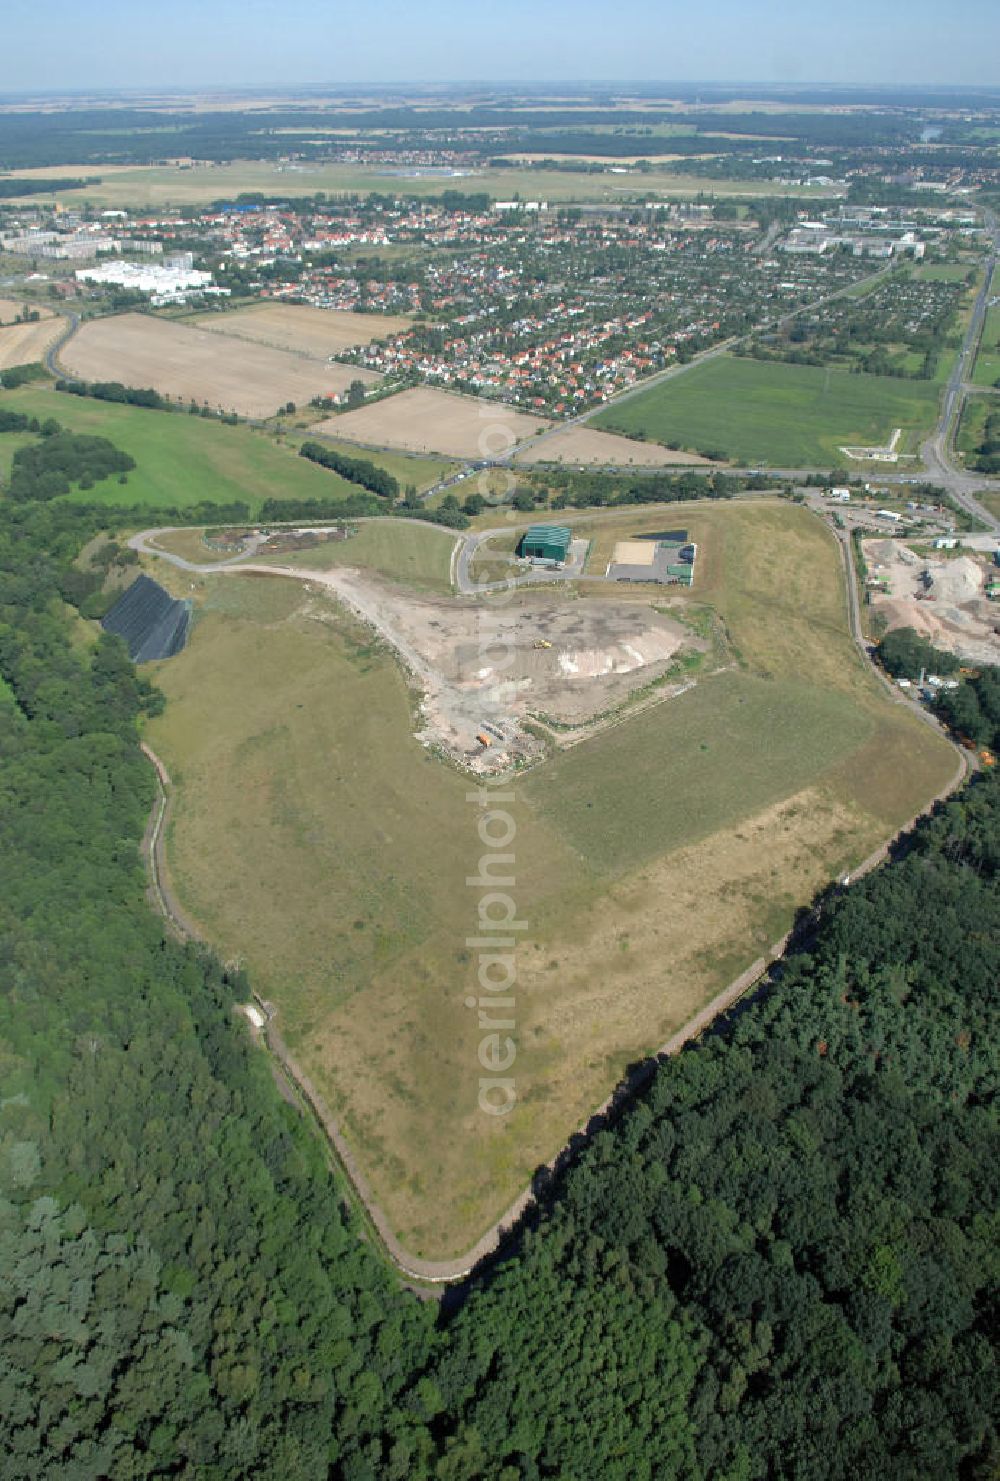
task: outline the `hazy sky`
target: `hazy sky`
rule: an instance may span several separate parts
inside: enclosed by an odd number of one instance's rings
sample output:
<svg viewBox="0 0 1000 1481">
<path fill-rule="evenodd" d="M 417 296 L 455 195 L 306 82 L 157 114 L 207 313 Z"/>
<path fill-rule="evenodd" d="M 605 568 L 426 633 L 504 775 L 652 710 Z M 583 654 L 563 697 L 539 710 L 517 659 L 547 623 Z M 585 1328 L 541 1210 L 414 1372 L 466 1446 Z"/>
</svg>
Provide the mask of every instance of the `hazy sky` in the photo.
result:
<svg viewBox="0 0 1000 1481">
<path fill-rule="evenodd" d="M 508 0 L 500 4 L 455 0 L 142 0 L 4 0 L 0 8 L 0 91 L 211 86 L 256 87 L 377 82 L 592 80 L 732 80 L 778 82 L 1000 83 L 1000 3 L 996 0 L 851 0 L 825 5 L 773 0 Z"/>
</svg>

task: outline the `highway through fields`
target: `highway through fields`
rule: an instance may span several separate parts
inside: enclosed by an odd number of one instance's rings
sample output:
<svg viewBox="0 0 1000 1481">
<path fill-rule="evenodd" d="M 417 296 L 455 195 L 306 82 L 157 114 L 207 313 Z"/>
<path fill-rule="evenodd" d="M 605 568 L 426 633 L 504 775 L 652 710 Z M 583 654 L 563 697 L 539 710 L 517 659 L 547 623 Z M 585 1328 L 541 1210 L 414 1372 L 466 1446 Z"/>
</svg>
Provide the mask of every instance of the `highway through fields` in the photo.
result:
<svg viewBox="0 0 1000 1481">
<path fill-rule="evenodd" d="M 80 317 L 76 312 L 66 309 L 65 314 L 68 321 L 62 333 L 45 354 L 44 360 L 47 370 L 56 378 L 76 379 L 58 365 L 58 356 L 60 352 L 79 329 Z"/>
</svg>

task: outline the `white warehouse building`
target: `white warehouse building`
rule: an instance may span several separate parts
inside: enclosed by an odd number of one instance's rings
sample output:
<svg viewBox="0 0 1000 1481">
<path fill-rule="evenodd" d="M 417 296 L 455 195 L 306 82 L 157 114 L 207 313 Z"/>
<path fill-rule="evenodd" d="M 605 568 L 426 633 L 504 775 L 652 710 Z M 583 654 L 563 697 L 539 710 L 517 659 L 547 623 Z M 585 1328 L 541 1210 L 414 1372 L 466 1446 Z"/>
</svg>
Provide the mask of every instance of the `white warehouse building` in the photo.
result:
<svg viewBox="0 0 1000 1481">
<path fill-rule="evenodd" d="M 212 273 L 169 263 L 159 264 L 140 264 L 117 261 L 75 271 L 77 280 L 95 284 L 112 285 L 150 295 L 161 301 L 180 300 L 191 294 L 201 294 L 207 291 L 220 292 L 211 288 Z"/>
</svg>

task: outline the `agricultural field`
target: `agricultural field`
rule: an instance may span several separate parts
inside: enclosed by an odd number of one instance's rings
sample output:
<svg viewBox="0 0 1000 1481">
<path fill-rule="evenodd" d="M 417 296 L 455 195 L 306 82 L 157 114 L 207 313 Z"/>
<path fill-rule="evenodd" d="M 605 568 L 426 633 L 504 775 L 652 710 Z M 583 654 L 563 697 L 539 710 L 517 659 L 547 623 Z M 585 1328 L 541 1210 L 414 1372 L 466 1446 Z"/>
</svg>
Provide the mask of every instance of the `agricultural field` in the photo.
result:
<svg viewBox="0 0 1000 1481">
<path fill-rule="evenodd" d="M 261 304 L 224 313 L 208 313 L 194 316 L 187 322 L 206 330 L 323 360 L 342 351 L 391 334 L 406 332 L 413 321 L 408 317 L 399 315 L 365 314 L 274 302 Z"/>
<path fill-rule="evenodd" d="M 65 320 L 60 316 L 48 316 L 37 322 L 19 323 L 8 322 L 5 327 L 0 327 L 0 372 L 15 366 L 35 363 L 42 360 L 48 350 L 60 336 L 65 326 Z"/>
<path fill-rule="evenodd" d="M 860 661 L 847 632 L 842 566 L 834 539 L 808 511 L 781 502 L 670 505 L 571 518 L 575 533 L 606 547 L 632 533 L 684 525 L 699 546 L 697 610 L 711 603 L 727 633 L 733 666 L 555 756 L 512 782 L 517 912 L 529 923 L 517 951 L 515 1109 L 504 1118 L 479 1113 L 475 961 L 465 941 L 476 932 L 478 893 L 468 885 L 484 854 L 467 780 L 413 740 L 415 694 L 391 652 L 314 583 L 227 573 L 184 580 L 197 609 L 189 648 L 152 672 L 168 698 L 165 713 L 148 724 L 148 737 L 178 782 L 167 848 L 172 881 L 184 905 L 223 954 L 246 962 L 262 995 L 277 1003 L 280 1030 L 337 1118 L 392 1226 L 414 1254 L 442 1258 L 467 1248 L 613 1087 L 626 1065 L 654 1049 L 789 928 L 795 910 L 832 877 L 856 864 L 948 781 L 956 766 L 952 749 L 901 705 L 890 702 Z M 566 591 L 567 618 L 590 607 L 587 597 Z M 409 526 L 379 527 L 372 537 L 408 538 Z M 649 595 L 633 598 L 636 613 L 649 612 Z"/>
<path fill-rule="evenodd" d="M 134 387 L 151 387 L 169 397 L 258 418 L 271 417 L 286 401 L 298 402 L 343 391 L 355 379 L 376 383 L 378 374 L 353 367 L 315 362 L 279 349 L 235 339 L 184 324 L 133 313 L 86 322 L 60 353 L 60 360 L 71 374 L 89 380 L 117 380 Z"/>
<path fill-rule="evenodd" d="M 896 427 L 902 428 L 899 452 L 913 453 L 934 423 L 939 392 L 934 384 L 853 373 L 839 369 L 762 362 L 722 355 L 669 378 L 648 391 L 601 412 L 591 425 L 625 433 L 640 432 L 654 442 L 680 441 L 687 448 L 718 449 L 737 462 L 788 467 L 832 466 L 843 462 L 842 445 L 884 446 Z"/>
<path fill-rule="evenodd" d="M 435 453 L 458 459 L 487 459 L 505 455 L 521 440 L 550 425 L 546 418 L 525 413 L 500 403 L 423 387 L 404 391 L 374 404 L 338 415 L 316 425 L 312 431 L 375 447 L 422 453 Z"/>
<path fill-rule="evenodd" d="M 556 430 L 537 444 L 531 444 L 516 456 L 515 461 L 526 464 L 551 463 L 604 466 L 613 465 L 644 467 L 701 464 L 707 461 L 697 455 L 635 440 L 583 425 Z"/>
<path fill-rule="evenodd" d="M 104 436 L 137 461 L 122 487 L 114 478 L 68 496 L 78 502 L 147 505 L 150 509 L 189 506 L 208 500 L 219 503 L 243 500 L 254 514 L 267 497 L 324 500 L 356 495 L 357 486 L 295 454 L 260 431 L 186 414 L 143 409 L 63 394 L 50 389 L 24 388 L 2 394 L 2 405 L 42 420 L 53 417 L 71 431 Z M 6 434 L 0 437 L 0 460 L 16 440 Z"/>
</svg>

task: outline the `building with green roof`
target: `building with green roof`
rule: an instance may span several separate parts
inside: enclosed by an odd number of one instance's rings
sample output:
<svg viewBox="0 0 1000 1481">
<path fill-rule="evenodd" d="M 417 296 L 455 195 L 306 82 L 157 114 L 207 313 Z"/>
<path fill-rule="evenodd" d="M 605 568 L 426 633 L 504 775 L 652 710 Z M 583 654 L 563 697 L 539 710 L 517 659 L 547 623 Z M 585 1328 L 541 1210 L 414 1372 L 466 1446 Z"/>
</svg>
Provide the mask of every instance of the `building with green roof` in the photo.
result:
<svg viewBox="0 0 1000 1481">
<path fill-rule="evenodd" d="M 562 564 L 566 561 L 572 539 L 571 530 L 565 526 L 538 524 L 530 526 L 521 539 L 518 553 L 526 559 L 549 561 Z"/>
</svg>

